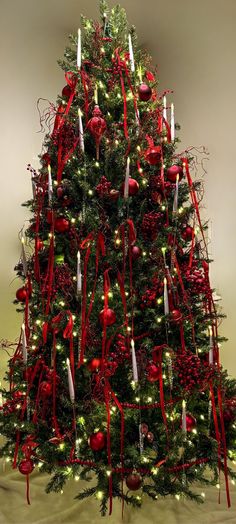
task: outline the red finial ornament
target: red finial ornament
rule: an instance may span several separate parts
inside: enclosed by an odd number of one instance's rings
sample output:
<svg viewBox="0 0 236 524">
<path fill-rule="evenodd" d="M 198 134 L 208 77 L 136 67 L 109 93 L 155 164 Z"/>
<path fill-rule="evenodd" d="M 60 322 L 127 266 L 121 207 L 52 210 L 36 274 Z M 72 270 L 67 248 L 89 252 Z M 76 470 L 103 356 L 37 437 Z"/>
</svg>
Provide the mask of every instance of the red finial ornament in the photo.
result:
<svg viewBox="0 0 236 524">
<path fill-rule="evenodd" d="M 96 159 L 99 160 L 99 148 L 100 142 L 104 133 L 106 129 L 106 122 L 104 118 L 102 118 L 102 113 L 98 105 L 96 105 L 93 111 L 93 115 L 91 119 L 89 120 L 87 125 L 89 130 L 95 139 L 96 147 Z"/>
</svg>

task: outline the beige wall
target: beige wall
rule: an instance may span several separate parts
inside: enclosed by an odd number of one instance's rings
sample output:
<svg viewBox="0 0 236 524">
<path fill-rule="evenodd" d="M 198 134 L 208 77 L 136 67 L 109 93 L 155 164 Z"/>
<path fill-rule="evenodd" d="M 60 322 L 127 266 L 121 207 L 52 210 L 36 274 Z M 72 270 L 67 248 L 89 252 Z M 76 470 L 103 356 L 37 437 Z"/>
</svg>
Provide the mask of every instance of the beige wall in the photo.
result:
<svg viewBox="0 0 236 524">
<path fill-rule="evenodd" d="M 154 0 L 143 2 L 135 0 L 125 0 L 121 3 L 127 8 L 130 21 L 136 25 L 140 38 L 140 42 L 148 47 L 158 65 L 162 88 L 173 88 L 177 119 L 182 125 L 183 147 L 204 144 L 211 153 L 206 180 L 205 204 L 207 213 L 212 221 L 212 251 L 215 261 L 212 271 L 213 283 L 222 294 L 224 310 L 228 317 L 221 330 L 231 339 L 223 348 L 222 361 L 232 374 L 236 375 L 235 344 L 235 314 L 236 308 L 235 259 L 236 250 L 235 235 L 236 216 L 235 209 L 236 177 L 234 156 L 235 146 L 235 135 L 236 33 L 235 29 L 236 11 L 236 0 Z M 1 207 L 1 291 L 0 298 L 1 338 L 16 339 L 20 322 L 11 303 L 18 282 L 11 282 L 14 278 L 13 268 L 19 256 L 18 232 L 26 216 L 26 210 L 19 205 L 31 195 L 30 178 L 25 166 L 30 162 L 37 166 L 37 155 L 40 150 L 42 135 L 37 133 L 39 127 L 36 103 L 38 96 L 54 101 L 64 84 L 63 76 L 56 63 L 57 58 L 61 57 L 67 41 L 67 34 L 78 29 L 80 11 L 92 17 L 97 15 L 96 0 L 0 0 L 1 74 L 1 119 Z"/>
</svg>

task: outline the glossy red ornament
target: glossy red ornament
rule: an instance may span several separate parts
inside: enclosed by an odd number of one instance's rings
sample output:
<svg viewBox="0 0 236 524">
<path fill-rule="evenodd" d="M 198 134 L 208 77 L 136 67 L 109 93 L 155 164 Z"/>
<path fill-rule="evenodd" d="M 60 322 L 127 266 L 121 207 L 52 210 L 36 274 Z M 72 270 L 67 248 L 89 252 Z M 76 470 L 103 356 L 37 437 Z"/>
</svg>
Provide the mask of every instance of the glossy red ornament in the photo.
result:
<svg viewBox="0 0 236 524">
<path fill-rule="evenodd" d="M 176 179 L 178 173 L 179 175 L 179 179 L 180 181 L 183 177 L 183 170 L 182 166 L 177 165 L 173 165 L 167 169 L 167 179 L 172 182 L 176 182 Z"/>
<path fill-rule="evenodd" d="M 147 368 L 147 380 L 150 382 L 154 382 L 158 380 L 159 380 L 161 371 L 159 367 L 154 364 L 150 364 Z"/>
<path fill-rule="evenodd" d="M 170 316 L 170 320 L 177 323 L 182 319 L 182 314 L 180 310 L 176 309 L 175 309 L 171 311 Z"/>
<path fill-rule="evenodd" d="M 52 392 L 52 382 L 42 381 L 40 385 L 40 392 L 43 397 L 47 397 L 51 396 Z"/>
<path fill-rule="evenodd" d="M 101 363 L 101 359 L 97 358 L 93 358 L 88 364 L 87 366 L 88 368 L 91 372 L 96 371 L 99 367 L 100 369 Z"/>
<path fill-rule="evenodd" d="M 27 290 L 24 286 L 20 288 L 16 291 L 16 299 L 21 302 L 25 302 L 27 297 Z"/>
<path fill-rule="evenodd" d="M 188 432 L 190 432 L 194 429 L 195 429 L 197 424 L 196 419 L 192 414 L 188 413 L 186 415 L 186 428 Z"/>
<path fill-rule="evenodd" d="M 192 240 L 193 228 L 190 226 L 186 226 L 182 232 L 182 238 L 187 241 L 191 241 Z"/>
<path fill-rule="evenodd" d="M 102 113 L 98 105 L 96 105 L 93 111 L 93 115 L 91 119 L 88 122 L 87 126 L 89 130 L 95 139 L 96 147 L 96 153 L 97 161 L 99 158 L 99 145 L 103 135 L 105 133 L 106 127 L 106 121 L 102 117 Z"/>
<path fill-rule="evenodd" d="M 134 472 L 129 474 L 126 479 L 126 484 L 129 490 L 135 491 L 137 490 L 141 487 L 142 481 L 142 479 L 139 474 Z"/>
<path fill-rule="evenodd" d="M 67 83 L 67 86 L 66 84 L 62 90 L 62 96 L 68 99 L 70 97 L 71 93 L 71 89 L 69 85 Z"/>
<path fill-rule="evenodd" d="M 156 165 L 160 162 L 161 156 L 161 146 L 151 146 L 153 147 L 149 147 L 145 152 L 145 158 L 150 165 Z"/>
<path fill-rule="evenodd" d="M 142 101 L 146 101 L 150 100 L 150 99 L 152 95 L 152 90 L 148 84 L 144 83 L 143 83 L 139 86 L 138 91 L 139 99 Z"/>
<path fill-rule="evenodd" d="M 154 437 L 153 433 L 149 431 L 146 435 L 146 437 L 149 443 L 153 443 L 154 439 Z"/>
<path fill-rule="evenodd" d="M 70 227 L 70 221 L 64 217 L 58 217 L 57 219 L 56 217 L 54 224 L 54 228 L 56 232 L 61 233 L 68 231 Z"/>
<path fill-rule="evenodd" d="M 89 445 L 93 451 L 99 451 L 103 449 L 105 447 L 106 443 L 106 436 L 103 432 L 99 431 L 94 433 L 89 437 Z"/>
<path fill-rule="evenodd" d="M 137 194 L 139 190 L 139 186 L 138 182 L 134 179 L 133 178 L 129 178 L 129 182 L 128 193 L 129 196 L 133 196 Z M 124 190 L 125 184 L 123 183 L 121 187 L 122 195 L 123 197 L 124 195 Z"/>
<path fill-rule="evenodd" d="M 132 259 L 135 260 L 139 259 L 142 255 L 142 250 L 139 246 L 133 245 L 131 249 Z"/>
<path fill-rule="evenodd" d="M 42 240 L 39 238 L 36 239 L 36 244 L 38 251 L 42 250 L 44 248 L 44 244 Z"/>
<path fill-rule="evenodd" d="M 113 325 L 116 321 L 116 316 L 114 310 L 107 308 L 107 310 L 104 309 L 100 312 L 99 317 L 100 322 L 103 327 L 106 319 L 106 325 L 109 326 Z"/>
<path fill-rule="evenodd" d="M 34 469 L 34 464 L 32 460 L 30 459 L 23 459 L 20 463 L 18 467 L 19 471 L 24 475 L 27 475 L 31 473 Z"/>
</svg>

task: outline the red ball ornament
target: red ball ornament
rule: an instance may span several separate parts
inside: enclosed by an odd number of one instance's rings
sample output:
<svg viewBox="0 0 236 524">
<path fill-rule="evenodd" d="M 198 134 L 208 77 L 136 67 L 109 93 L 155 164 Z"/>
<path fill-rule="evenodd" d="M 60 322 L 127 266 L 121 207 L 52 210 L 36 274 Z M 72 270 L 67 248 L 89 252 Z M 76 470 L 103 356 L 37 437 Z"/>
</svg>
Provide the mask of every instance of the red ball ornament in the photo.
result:
<svg viewBox="0 0 236 524">
<path fill-rule="evenodd" d="M 18 467 L 19 471 L 24 475 L 27 475 L 31 473 L 34 469 L 34 464 L 32 460 L 30 459 L 23 459 L 20 463 Z"/>
<path fill-rule="evenodd" d="M 153 147 L 149 147 L 145 152 L 145 158 L 150 165 L 156 165 L 160 162 L 161 156 L 161 146 L 151 146 Z"/>
<path fill-rule="evenodd" d="M 43 241 L 39 238 L 37 238 L 36 241 L 36 246 L 38 250 L 39 251 L 43 249 L 44 245 Z"/>
<path fill-rule="evenodd" d="M 91 372 L 96 371 L 99 367 L 100 369 L 101 363 L 101 359 L 97 358 L 93 358 L 88 364 L 87 366 L 88 368 Z"/>
<path fill-rule="evenodd" d="M 160 372 L 161 372 L 160 368 L 154 364 L 150 364 L 147 368 L 147 374 L 148 372 L 147 379 L 150 382 L 154 382 L 158 380 L 159 380 L 160 376 Z"/>
<path fill-rule="evenodd" d="M 42 381 L 40 385 L 40 392 L 43 397 L 47 397 L 51 396 L 52 392 L 52 383 L 46 381 Z"/>
<path fill-rule="evenodd" d="M 62 96 L 68 99 L 70 97 L 71 93 L 71 89 L 69 85 L 66 85 L 62 90 Z"/>
<path fill-rule="evenodd" d="M 179 175 L 179 179 L 180 181 L 183 177 L 183 169 L 181 166 L 177 165 L 173 165 L 167 169 L 167 179 L 172 182 L 176 182 L 177 173 Z"/>
<path fill-rule="evenodd" d="M 105 447 L 106 443 L 106 435 L 100 431 L 93 433 L 89 438 L 89 445 L 93 451 L 99 451 L 103 449 Z"/>
<path fill-rule="evenodd" d="M 57 219 L 56 217 L 54 224 L 54 228 L 56 232 L 61 233 L 68 231 L 70 227 L 70 221 L 64 217 L 58 217 Z"/>
<path fill-rule="evenodd" d="M 152 90 L 149 85 L 143 83 L 139 86 L 138 91 L 139 99 L 142 101 L 146 101 L 150 100 L 150 99 L 152 95 Z"/>
<path fill-rule="evenodd" d="M 27 290 L 24 286 L 20 288 L 16 291 L 16 299 L 21 302 L 25 302 L 28 294 L 27 291 Z"/>
<path fill-rule="evenodd" d="M 186 416 L 186 428 L 188 432 L 190 432 L 194 429 L 195 429 L 197 424 L 196 419 L 194 416 L 189 413 L 187 413 Z"/>
<path fill-rule="evenodd" d="M 139 186 L 138 182 L 134 179 L 133 178 L 129 178 L 128 190 L 128 194 L 129 196 L 133 196 L 137 194 L 139 190 Z M 122 194 L 123 197 L 124 195 L 124 190 L 125 184 L 123 183 L 121 188 Z"/>
<path fill-rule="evenodd" d="M 142 255 L 142 249 L 138 246 L 133 245 L 131 249 L 132 259 L 135 260 L 139 259 Z"/>
<path fill-rule="evenodd" d="M 182 238 L 186 241 L 190 241 L 192 240 L 193 228 L 190 226 L 186 226 L 183 231 L 182 234 Z"/>
<path fill-rule="evenodd" d="M 87 126 L 89 130 L 95 139 L 96 144 L 97 160 L 99 157 L 99 144 L 106 129 L 106 121 L 102 117 L 102 113 L 99 107 L 96 105 L 93 111 L 93 115 L 91 119 L 88 122 Z"/>
<path fill-rule="evenodd" d="M 129 490 L 135 491 L 137 490 L 141 487 L 142 481 L 142 479 L 138 473 L 131 473 L 127 476 L 126 480 L 126 484 Z"/>
<path fill-rule="evenodd" d="M 180 310 L 176 309 L 175 309 L 171 311 L 170 316 L 170 320 L 177 323 L 182 319 L 182 314 Z"/>
<path fill-rule="evenodd" d="M 106 310 L 104 309 L 100 312 L 99 317 L 100 322 L 103 327 L 105 322 L 106 320 L 106 325 L 109 326 L 113 325 L 116 321 L 116 316 L 114 310 L 107 308 Z"/>
</svg>

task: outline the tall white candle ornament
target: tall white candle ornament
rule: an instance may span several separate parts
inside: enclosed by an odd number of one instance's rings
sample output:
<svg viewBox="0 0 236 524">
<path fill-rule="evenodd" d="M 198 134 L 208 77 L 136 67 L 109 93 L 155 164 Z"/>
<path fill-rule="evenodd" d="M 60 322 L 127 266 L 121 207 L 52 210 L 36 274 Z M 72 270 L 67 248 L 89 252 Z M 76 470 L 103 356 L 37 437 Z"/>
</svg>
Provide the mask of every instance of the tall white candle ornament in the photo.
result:
<svg viewBox="0 0 236 524">
<path fill-rule="evenodd" d="M 129 45 L 129 54 L 131 70 L 133 72 L 135 71 L 135 67 L 134 58 L 132 42 L 131 36 L 130 33 L 128 37 Z"/>
<path fill-rule="evenodd" d="M 25 278 L 27 275 L 27 260 L 25 250 L 25 240 L 23 236 L 22 235 L 21 240 L 22 248 L 21 259 L 23 267 L 23 271 Z"/>
<path fill-rule="evenodd" d="M 175 215 L 178 211 L 178 200 L 179 184 L 179 174 L 177 174 L 176 178 L 176 182 L 174 198 L 173 205 L 173 212 Z"/>
<path fill-rule="evenodd" d="M 171 107 L 171 140 L 174 141 L 175 137 L 175 122 L 174 109 L 174 105 L 172 102 Z"/>
<path fill-rule="evenodd" d="M 77 292 L 78 294 L 81 293 L 82 287 L 82 283 L 81 266 L 81 260 L 80 251 L 78 251 L 77 254 Z"/>
<path fill-rule="evenodd" d="M 68 383 L 70 399 L 72 403 L 74 403 L 75 397 L 74 387 L 71 370 L 70 363 L 70 361 L 67 357 L 66 361 L 68 377 Z"/>
<path fill-rule="evenodd" d="M 25 328 L 25 324 L 23 323 L 21 327 L 21 336 L 22 350 L 23 362 L 26 366 L 27 362 L 27 344 Z"/>
<path fill-rule="evenodd" d="M 131 339 L 131 350 L 132 362 L 133 380 L 134 382 L 138 382 L 138 374 L 137 365 L 135 349 L 134 341 L 135 340 Z"/>
<path fill-rule="evenodd" d="M 77 66 L 79 70 L 81 67 L 81 30 L 79 27 L 78 31 L 78 35 L 77 52 Z"/>
<path fill-rule="evenodd" d="M 213 327 L 209 326 L 209 364 L 212 365 L 213 365 L 214 361 L 214 352 L 213 335 L 212 328 Z"/>
<path fill-rule="evenodd" d="M 187 430 L 186 417 L 186 402 L 184 399 L 182 402 L 182 430 L 186 435 Z"/>
<path fill-rule="evenodd" d="M 130 169 L 130 159 L 131 158 L 127 157 L 126 170 L 125 182 L 124 187 L 124 199 L 127 199 L 129 195 L 129 187 Z"/>
<path fill-rule="evenodd" d="M 95 105 L 98 105 L 98 88 L 96 83 L 94 91 L 94 97 Z"/>
<path fill-rule="evenodd" d="M 0 392 L 0 407 L 4 406 L 3 405 L 3 399 L 2 392 Z"/>
<path fill-rule="evenodd" d="M 169 315 L 169 307 L 168 292 L 167 279 L 165 276 L 164 281 L 164 313 L 165 315 Z"/>
<path fill-rule="evenodd" d="M 84 152 L 84 135 L 83 131 L 82 114 L 80 108 L 78 110 L 79 128 L 79 142 L 81 151 Z"/>
<path fill-rule="evenodd" d="M 166 96 L 164 96 L 163 99 L 163 120 L 164 118 L 167 122 L 167 103 Z"/>
<path fill-rule="evenodd" d="M 48 201 L 51 206 L 52 201 L 53 191 L 52 178 L 51 171 L 51 167 L 49 163 L 48 166 Z"/>
</svg>

